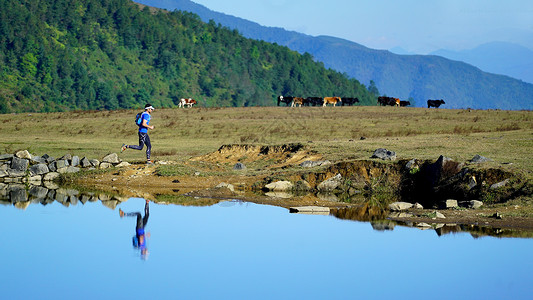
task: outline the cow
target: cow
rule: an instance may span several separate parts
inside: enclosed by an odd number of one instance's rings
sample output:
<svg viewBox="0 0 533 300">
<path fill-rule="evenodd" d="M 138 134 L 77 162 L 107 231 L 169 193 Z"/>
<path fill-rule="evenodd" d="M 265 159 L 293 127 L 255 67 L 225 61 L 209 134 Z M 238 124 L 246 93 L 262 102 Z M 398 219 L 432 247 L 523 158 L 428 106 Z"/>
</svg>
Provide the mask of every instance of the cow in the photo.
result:
<svg viewBox="0 0 533 300">
<path fill-rule="evenodd" d="M 445 104 L 444 100 L 440 99 L 441 100 L 427 100 L 427 104 L 428 108 L 435 107 L 435 108 L 439 108 L 440 105 Z"/>
<path fill-rule="evenodd" d="M 321 97 L 307 97 L 305 103 L 303 104 L 306 104 L 314 106 L 322 105 L 323 103 L 323 98 Z"/>
<path fill-rule="evenodd" d="M 400 102 L 399 98 L 388 97 L 384 96 L 380 96 L 379 98 L 378 96 L 378 104 L 380 104 L 382 106 L 388 106 L 386 105 L 393 106 L 400 106 Z"/>
<path fill-rule="evenodd" d="M 410 101 L 400 101 L 400 106 L 402 107 L 409 106 L 411 105 Z"/>
<path fill-rule="evenodd" d="M 285 103 L 288 107 L 290 102 L 291 103 L 293 101 L 293 97 L 290 97 L 278 96 L 277 101 L 278 99 L 277 105 L 280 106 L 280 103 Z"/>
<path fill-rule="evenodd" d="M 323 105 L 324 107 L 328 105 L 326 104 L 333 104 L 334 108 L 338 102 L 342 102 L 341 98 L 339 97 L 324 97 L 323 100 Z"/>
<path fill-rule="evenodd" d="M 296 107 L 294 106 L 299 105 L 300 108 L 305 103 L 305 99 L 301 97 L 293 97 L 293 101 L 292 102 L 291 107 Z"/>
<path fill-rule="evenodd" d="M 181 98 L 179 104 L 177 105 L 181 108 L 184 108 L 186 105 L 189 109 L 190 108 L 194 105 L 197 104 L 197 101 L 191 98 Z"/>
<path fill-rule="evenodd" d="M 350 106 L 356 103 L 359 103 L 359 99 L 357 98 L 346 97 L 342 97 L 342 106 L 346 105 L 350 105 Z"/>
</svg>

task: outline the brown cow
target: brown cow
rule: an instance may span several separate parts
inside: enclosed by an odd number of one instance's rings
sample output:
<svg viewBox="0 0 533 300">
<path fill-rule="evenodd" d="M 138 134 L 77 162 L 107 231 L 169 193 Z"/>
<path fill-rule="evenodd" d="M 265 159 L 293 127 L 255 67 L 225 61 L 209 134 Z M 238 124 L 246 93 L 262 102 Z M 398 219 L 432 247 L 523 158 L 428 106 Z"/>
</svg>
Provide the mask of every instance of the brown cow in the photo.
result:
<svg viewBox="0 0 533 300">
<path fill-rule="evenodd" d="M 323 106 L 327 106 L 327 104 L 333 104 L 334 108 L 335 107 L 337 103 L 342 101 L 340 97 L 324 97 L 323 100 Z"/>
<path fill-rule="evenodd" d="M 180 108 L 183 107 L 188 106 L 190 109 L 193 105 L 197 104 L 197 101 L 191 98 L 182 98 L 179 103 L 178 105 Z"/>
<path fill-rule="evenodd" d="M 300 97 L 293 97 L 291 107 L 296 107 L 294 106 L 299 105 L 300 108 L 304 103 L 304 98 Z"/>
</svg>

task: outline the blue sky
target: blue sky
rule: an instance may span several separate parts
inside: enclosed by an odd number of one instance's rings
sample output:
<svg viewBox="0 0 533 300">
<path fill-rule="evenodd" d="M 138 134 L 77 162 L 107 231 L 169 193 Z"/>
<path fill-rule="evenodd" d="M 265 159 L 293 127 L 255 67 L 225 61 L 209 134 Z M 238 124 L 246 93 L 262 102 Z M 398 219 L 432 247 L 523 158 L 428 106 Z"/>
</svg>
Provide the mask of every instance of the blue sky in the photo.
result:
<svg viewBox="0 0 533 300">
<path fill-rule="evenodd" d="M 212 10 L 243 18 L 265 26 L 280 27 L 314 36 L 321 35 L 335 36 L 356 42 L 375 49 L 389 49 L 400 47 L 413 53 L 426 54 L 434 50 L 443 49 L 457 50 L 470 49 L 487 42 L 498 41 L 512 42 L 533 49 L 533 0 L 438 0 L 331 0 L 325 1 L 291 0 L 192 0 Z"/>
</svg>

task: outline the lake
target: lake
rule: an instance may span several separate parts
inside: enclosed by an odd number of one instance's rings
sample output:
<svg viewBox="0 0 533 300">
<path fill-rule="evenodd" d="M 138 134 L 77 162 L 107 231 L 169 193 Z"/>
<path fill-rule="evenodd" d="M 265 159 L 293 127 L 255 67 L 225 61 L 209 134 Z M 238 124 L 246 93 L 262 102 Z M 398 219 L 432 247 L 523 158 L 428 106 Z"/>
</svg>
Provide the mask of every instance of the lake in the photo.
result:
<svg viewBox="0 0 533 300">
<path fill-rule="evenodd" d="M 344 220 L 331 215 L 311 215 L 290 213 L 284 208 L 234 200 L 224 201 L 208 206 L 185 206 L 149 202 L 149 219 L 145 227 L 147 255 L 132 244 L 136 233 L 136 217 L 126 215 L 135 211 L 145 216 L 145 199 L 130 198 L 123 201 L 82 194 L 75 191 L 55 191 L 53 195 L 34 192 L 8 191 L 4 185 L 0 198 L 0 218 L 3 226 L 0 253 L 3 262 L 0 280 L 3 289 L 1 299 L 244 299 L 533 299 L 533 239 L 484 236 L 462 232 L 443 233 L 435 229 L 425 230 L 386 223 Z M 127 213 L 122 218 L 119 209 Z"/>
</svg>

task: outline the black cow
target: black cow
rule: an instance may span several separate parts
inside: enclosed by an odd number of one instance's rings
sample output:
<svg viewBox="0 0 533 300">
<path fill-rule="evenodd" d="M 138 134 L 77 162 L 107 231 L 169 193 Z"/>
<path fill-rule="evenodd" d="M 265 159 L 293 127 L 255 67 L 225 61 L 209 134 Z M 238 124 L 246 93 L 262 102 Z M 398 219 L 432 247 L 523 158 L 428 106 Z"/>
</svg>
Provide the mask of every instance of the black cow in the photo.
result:
<svg viewBox="0 0 533 300">
<path fill-rule="evenodd" d="M 380 104 L 382 106 L 388 106 L 386 105 L 393 106 L 399 106 L 400 99 L 392 97 L 381 96 L 379 97 L 378 98 L 378 104 Z"/>
<path fill-rule="evenodd" d="M 305 103 L 307 105 L 317 106 L 320 105 L 320 107 L 323 103 L 323 97 L 307 97 Z"/>
<path fill-rule="evenodd" d="M 428 108 L 435 107 L 435 108 L 439 108 L 440 105 L 445 104 L 444 100 L 440 99 L 442 100 L 427 100 L 427 102 Z"/>
<path fill-rule="evenodd" d="M 402 107 L 409 106 L 411 105 L 410 101 L 400 101 L 400 106 Z"/>
<path fill-rule="evenodd" d="M 357 98 L 346 97 L 342 97 L 342 106 L 346 105 L 350 105 L 350 106 L 356 103 L 359 103 L 359 99 Z"/>
<path fill-rule="evenodd" d="M 285 103 L 288 107 L 289 105 L 289 104 L 293 102 L 293 97 L 287 96 L 289 97 L 279 96 L 278 96 L 277 100 L 278 100 L 277 104 L 279 107 L 281 102 Z"/>
</svg>

